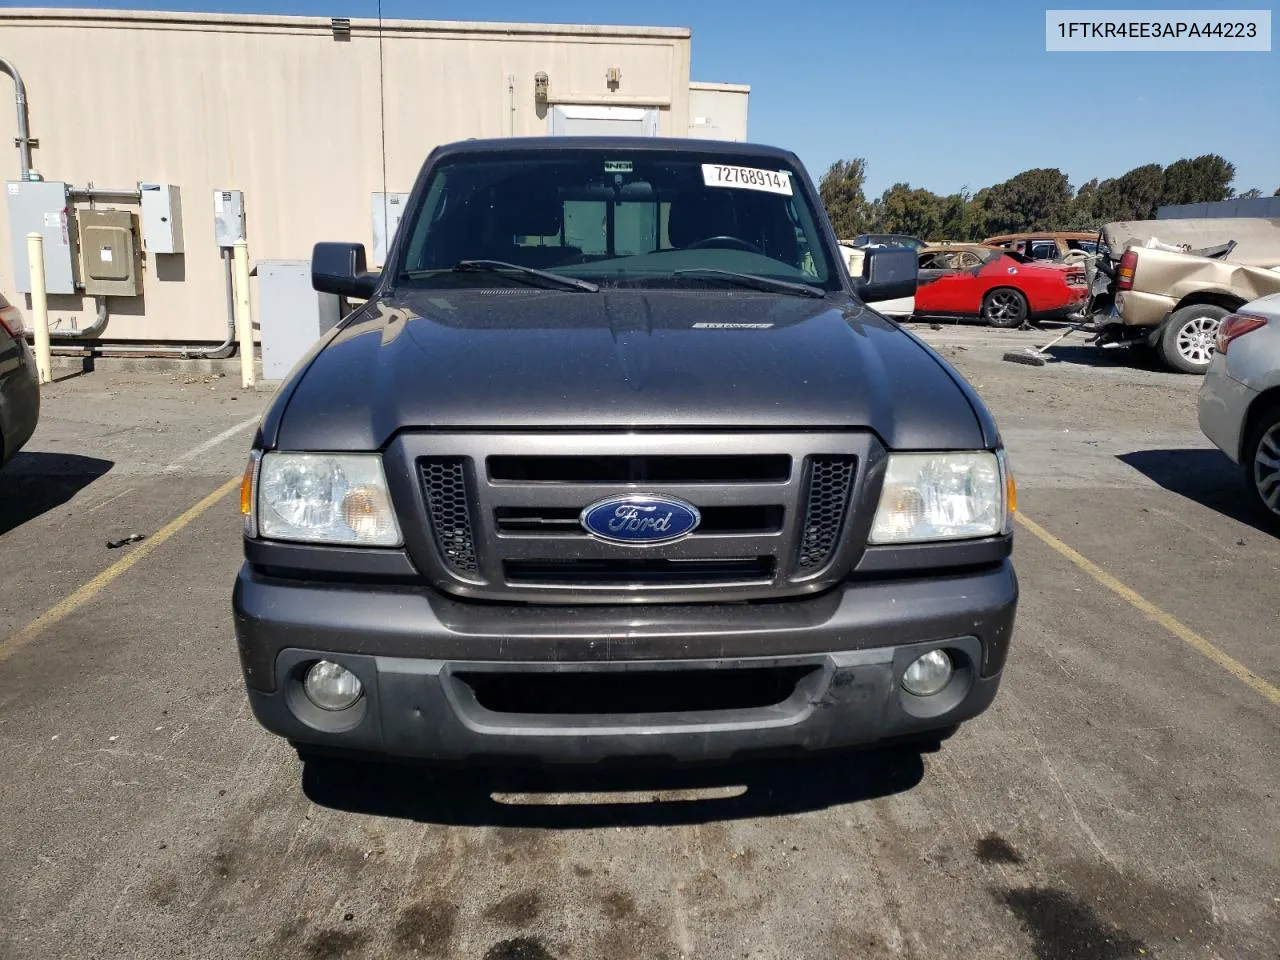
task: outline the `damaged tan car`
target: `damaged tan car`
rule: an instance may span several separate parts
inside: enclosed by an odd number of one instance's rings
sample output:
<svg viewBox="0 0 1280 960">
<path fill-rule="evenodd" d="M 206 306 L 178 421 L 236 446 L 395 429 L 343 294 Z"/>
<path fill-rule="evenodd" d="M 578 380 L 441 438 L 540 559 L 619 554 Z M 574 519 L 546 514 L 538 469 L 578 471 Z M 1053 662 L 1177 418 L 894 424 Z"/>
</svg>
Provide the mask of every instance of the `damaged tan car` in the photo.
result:
<svg viewBox="0 0 1280 960">
<path fill-rule="evenodd" d="M 1156 349 L 1169 367 L 1182 372 L 1204 374 L 1212 357 L 1217 330 L 1223 318 L 1249 301 L 1280 291 L 1280 219 L 1246 218 L 1204 219 L 1115 222 L 1104 226 L 1102 236 L 1106 254 L 1099 266 L 1113 277 L 1114 304 L 1109 316 L 1096 318 L 1102 323 L 1097 343 L 1142 345 Z"/>
</svg>

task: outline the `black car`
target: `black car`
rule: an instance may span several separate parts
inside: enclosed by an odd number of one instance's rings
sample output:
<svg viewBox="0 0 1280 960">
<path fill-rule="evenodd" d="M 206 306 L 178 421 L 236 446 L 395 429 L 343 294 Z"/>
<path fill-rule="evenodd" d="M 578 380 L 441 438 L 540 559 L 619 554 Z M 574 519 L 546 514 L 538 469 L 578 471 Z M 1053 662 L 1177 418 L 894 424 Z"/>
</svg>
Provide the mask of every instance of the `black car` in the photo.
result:
<svg viewBox="0 0 1280 960">
<path fill-rule="evenodd" d="M 30 438 L 38 423 L 40 404 L 39 382 L 33 352 L 25 341 L 23 319 L 19 311 L 0 294 L 0 466 L 8 462 Z"/>
<path fill-rule="evenodd" d="M 764 146 L 662 139 L 554 138 L 453 143 L 427 157 L 382 273 L 369 274 L 361 245 L 320 243 L 313 253 L 314 288 L 366 301 L 316 345 L 278 392 L 259 429 L 245 480 L 245 561 L 234 587 L 235 625 L 249 699 L 260 722 L 300 748 L 431 759 L 503 758 L 584 761 L 627 755 L 704 759 L 769 748 L 801 751 L 903 738 L 935 740 L 992 703 L 1009 647 L 1018 591 L 1010 559 L 1013 491 L 996 425 L 973 389 L 929 347 L 864 304 L 913 295 L 917 273 L 914 250 L 871 249 L 862 278 L 848 278 L 812 183 L 794 154 Z"/>
</svg>

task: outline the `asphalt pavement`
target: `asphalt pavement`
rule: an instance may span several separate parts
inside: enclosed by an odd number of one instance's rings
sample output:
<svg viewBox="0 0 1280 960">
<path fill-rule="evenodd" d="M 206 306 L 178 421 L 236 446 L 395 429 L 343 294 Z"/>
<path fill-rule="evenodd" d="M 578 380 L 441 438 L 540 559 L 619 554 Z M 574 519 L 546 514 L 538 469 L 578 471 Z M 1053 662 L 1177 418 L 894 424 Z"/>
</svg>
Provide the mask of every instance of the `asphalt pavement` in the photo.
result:
<svg viewBox="0 0 1280 960">
<path fill-rule="evenodd" d="M 303 764 L 252 720 L 241 687 L 228 602 L 241 551 L 234 485 L 265 397 L 217 375 L 129 374 L 104 370 L 47 387 L 41 426 L 28 449 L 0 474 L 0 852 L 0 958 L 474 958 L 478 960 L 585 960 L 955 958 L 1271 958 L 1280 956 L 1280 542 L 1248 513 L 1235 470 L 1198 434 L 1194 378 L 1165 373 L 1136 357 L 1101 354 L 1068 339 L 1043 369 L 1002 362 L 1001 355 L 1053 335 L 914 325 L 972 380 L 996 412 L 1020 482 L 1016 561 L 1023 591 L 1012 655 L 996 704 L 934 753 L 868 752 L 794 762 L 596 772 L 445 772 Z"/>
</svg>

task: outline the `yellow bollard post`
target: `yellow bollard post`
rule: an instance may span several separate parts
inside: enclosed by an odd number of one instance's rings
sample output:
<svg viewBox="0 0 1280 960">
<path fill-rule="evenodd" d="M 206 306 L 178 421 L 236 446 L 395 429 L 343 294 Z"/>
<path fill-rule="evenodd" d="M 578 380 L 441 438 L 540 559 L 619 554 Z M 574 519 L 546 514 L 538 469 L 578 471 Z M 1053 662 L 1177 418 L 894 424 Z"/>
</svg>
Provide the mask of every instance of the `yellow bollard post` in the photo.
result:
<svg viewBox="0 0 1280 960">
<path fill-rule="evenodd" d="M 43 255 L 43 239 L 41 234 L 33 232 L 27 235 L 27 248 L 30 276 L 34 349 L 39 383 L 44 384 L 52 382 L 51 357 L 45 270 Z"/>
<path fill-rule="evenodd" d="M 242 386 L 247 389 L 256 385 L 255 362 L 249 281 L 249 264 L 246 240 L 240 239 L 234 243 L 235 312 L 242 371 Z"/>
</svg>

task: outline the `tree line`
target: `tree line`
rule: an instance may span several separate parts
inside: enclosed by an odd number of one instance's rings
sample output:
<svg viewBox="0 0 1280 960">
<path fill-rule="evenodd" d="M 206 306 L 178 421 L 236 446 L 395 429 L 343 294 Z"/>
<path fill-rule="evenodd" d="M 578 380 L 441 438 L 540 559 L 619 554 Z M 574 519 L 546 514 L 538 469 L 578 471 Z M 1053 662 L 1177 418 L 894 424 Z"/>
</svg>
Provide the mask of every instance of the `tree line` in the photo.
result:
<svg viewBox="0 0 1280 960">
<path fill-rule="evenodd" d="M 1096 230 L 1107 222 L 1153 219 L 1157 206 L 1262 196 L 1257 187 L 1236 195 L 1230 186 L 1235 176 L 1235 165 L 1215 153 L 1177 161 L 1164 168 L 1156 163 L 1142 165 L 1112 179 L 1092 179 L 1074 190 L 1064 172 L 1053 167 L 1026 170 L 1005 181 L 970 193 L 966 190 L 944 196 L 904 183 L 895 183 L 877 199 L 868 200 L 864 188 L 867 164 L 864 158 L 835 161 L 819 180 L 820 194 L 838 237 L 848 239 L 865 232 L 901 233 L 926 239 L 975 240 L 998 234 L 1048 230 Z"/>
</svg>

